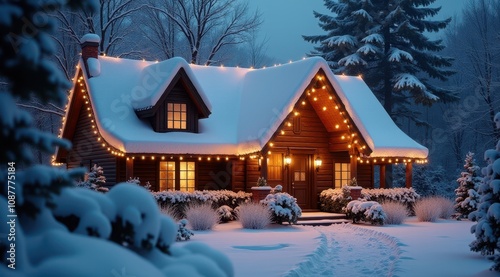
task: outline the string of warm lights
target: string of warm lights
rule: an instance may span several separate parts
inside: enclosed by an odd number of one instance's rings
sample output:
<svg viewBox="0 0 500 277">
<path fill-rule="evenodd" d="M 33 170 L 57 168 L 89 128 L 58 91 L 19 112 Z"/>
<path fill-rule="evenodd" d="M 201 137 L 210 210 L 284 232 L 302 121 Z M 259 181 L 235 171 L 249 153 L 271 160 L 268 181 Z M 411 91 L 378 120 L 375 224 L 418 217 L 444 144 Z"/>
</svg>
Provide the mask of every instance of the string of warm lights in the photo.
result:
<svg viewBox="0 0 500 277">
<path fill-rule="evenodd" d="M 342 119 L 341 122 L 335 124 L 334 128 L 339 131 L 345 129 L 347 130 L 340 138 L 348 141 L 346 150 L 357 149 L 361 154 L 367 150 L 367 146 L 355 125 L 351 123 L 352 121 L 344 106 L 340 100 L 327 85 L 326 78 L 321 73 L 315 76 L 316 82 L 306 92 L 306 97 L 309 97 L 309 101 L 316 102 L 320 99 L 316 92 L 321 91 L 328 93 L 328 98 L 332 103 L 325 103 L 321 109 L 324 113 L 332 109 L 337 112 Z M 98 143 L 110 153 L 115 156 L 120 157 L 126 157 L 127 160 L 134 160 L 138 158 L 142 160 L 150 159 L 168 160 L 166 155 L 152 155 L 128 154 L 112 146 L 100 135 L 87 91 L 82 72 L 77 64 L 78 77 L 75 88 L 68 97 L 68 101 L 70 101 L 73 93 L 78 89 L 80 90 L 91 125 L 92 131 Z M 386 157 L 382 158 L 371 157 L 357 157 L 358 163 L 375 164 L 388 164 L 409 163 L 414 162 L 420 164 L 427 163 L 427 159 L 401 158 L 390 158 Z M 301 99 L 288 115 L 276 135 L 286 135 L 286 131 L 290 128 L 293 128 L 293 117 L 301 115 L 297 107 L 307 105 L 306 99 Z M 213 156 L 198 156 L 198 161 L 210 161 L 214 160 L 218 161 L 223 160 L 228 161 L 231 157 L 223 155 L 217 155 Z M 257 158 L 261 159 L 260 155 L 252 154 L 234 156 L 244 161 L 247 157 L 253 159 Z M 184 160 L 184 155 L 167 156 L 171 160 L 175 157 L 180 160 Z M 56 162 L 55 154 L 52 158 L 52 165 L 63 165 Z M 269 141 L 266 148 L 270 149 L 274 146 L 273 142 Z M 61 128 L 58 135 L 61 139 L 63 135 L 63 129 Z M 62 117 L 62 127 L 65 123 L 66 117 Z M 274 66 L 281 66 L 281 64 L 275 64 Z M 271 150 L 267 152 L 271 155 Z M 64 108 L 67 110 L 69 105 Z"/>
<path fill-rule="evenodd" d="M 341 123 L 336 123 L 333 127 L 337 130 L 341 130 L 344 126 L 347 131 L 345 134 L 341 135 L 341 140 L 348 140 L 347 149 L 348 150 L 355 148 L 361 153 L 367 150 L 367 146 L 362 137 L 356 129 L 344 106 L 335 94 L 329 90 L 325 82 L 326 78 L 320 74 L 316 75 L 316 82 L 319 86 L 312 85 L 311 88 L 306 91 L 306 94 L 310 102 L 317 102 L 319 99 L 316 94 L 319 89 L 328 93 L 328 98 L 332 103 L 327 103 L 320 109 L 324 112 L 333 109 L 338 112 L 342 119 Z M 395 158 L 384 157 L 380 158 L 367 156 L 363 158 L 357 157 L 358 163 L 365 164 L 387 164 L 410 163 L 414 162 L 420 164 L 427 163 L 427 159 L 405 158 L 393 157 Z M 287 116 L 278 134 L 283 136 L 286 135 L 287 128 L 293 128 L 293 120 L 290 119 L 295 116 L 299 116 L 300 114 L 296 105 Z M 306 98 L 298 101 L 302 107 L 308 104 Z M 267 145 L 268 149 L 273 149 L 274 144 L 271 140 Z M 266 153 L 271 154 L 271 150 Z M 353 159 L 353 154 L 349 156 Z"/>
</svg>

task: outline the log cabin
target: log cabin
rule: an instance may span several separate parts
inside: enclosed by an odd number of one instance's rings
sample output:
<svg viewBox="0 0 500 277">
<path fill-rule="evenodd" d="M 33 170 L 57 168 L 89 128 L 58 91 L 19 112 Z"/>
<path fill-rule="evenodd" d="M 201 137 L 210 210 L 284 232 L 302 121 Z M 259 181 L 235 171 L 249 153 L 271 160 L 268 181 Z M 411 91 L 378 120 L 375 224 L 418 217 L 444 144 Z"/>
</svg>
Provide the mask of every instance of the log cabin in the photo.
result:
<svg viewBox="0 0 500 277">
<path fill-rule="evenodd" d="M 262 69 L 187 64 L 183 58 L 174 58 L 159 62 L 135 60 L 102 56 L 98 54 L 99 36 L 86 34 L 81 41 L 82 51 L 59 136 L 72 141 L 72 150 L 58 149 L 52 162 L 65 164 L 67 168 L 102 166 L 109 186 L 138 176 L 142 182 L 148 181 L 156 191 L 221 189 L 249 191 L 260 176 L 264 177 L 271 186 L 281 184 L 284 191 L 294 196 L 303 209 L 317 209 L 319 194 L 322 190 L 340 187 L 356 177 L 359 185 L 369 188 L 374 186 L 376 171 L 380 173 L 380 187 L 385 187 L 385 166 L 397 163 L 406 165 L 406 185 L 411 186 L 412 164 L 426 162 L 428 150 L 404 133 L 393 121 L 360 76 L 334 75 L 324 59 L 316 57 Z"/>
</svg>

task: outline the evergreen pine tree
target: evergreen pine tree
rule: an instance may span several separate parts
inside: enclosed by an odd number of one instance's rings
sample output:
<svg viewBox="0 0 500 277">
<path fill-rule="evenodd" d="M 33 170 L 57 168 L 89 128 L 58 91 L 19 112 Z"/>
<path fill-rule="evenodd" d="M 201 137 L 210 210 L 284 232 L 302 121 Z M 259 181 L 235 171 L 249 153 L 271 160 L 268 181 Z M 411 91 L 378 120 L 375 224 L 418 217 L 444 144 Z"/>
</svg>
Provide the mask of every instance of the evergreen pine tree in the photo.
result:
<svg viewBox="0 0 500 277">
<path fill-rule="evenodd" d="M 92 189 L 98 191 L 102 192 L 106 192 L 110 190 L 106 186 L 105 188 L 106 179 L 104 175 L 103 169 L 102 167 L 97 165 L 98 164 L 94 164 L 94 166 L 92 167 L 90 172 L 89 172 L 87 181 L 89 182 Z"/>
<path fill-rule="evenodd" d="M 71 85 L 51 61 L 55 50 L 50 36 L 55 32 L 56 25 L 51 13 L 61 9 L 67 4 L 74 8 L 96 9 L 96 2 L 91 0 L 85 1 L 20 1 L 9 0 L 0 2 L 1 17 L 0 24 L 0 79 L 5 84 L 0 92 L 0 109 L 2 113 L 0 120 L 0 142 L 0 176 L 4 183 L 0 193 L 6 195 L 15 189 L 7 184 L 7 171 L 16 169 L 15 182 L 8 183 L 15 186 L 17 195 L 16 212 L 22 217 L 23 213 L 33 218 L 42 209 L 51 204 L 51 197 L 65 186 L 71 186 L 75 177 L 83 173 L 80 169 L 67 172 L 63 170 L 57 170 L 48 166 L 36 165 L 31 149 L 36 149 L 51 154 L 55 152 L 56 147 L 69 148 L 70 143 L 51 134 L 42 132 L 37 129 L 30 114 L 18 108 L 16 102 L 20 100 L 28 100 L 34 97 L 43 104 L 52 103 L 61 106 L 66 100 L 66 91 Z"/>
<path fill-rule="evenodd" d="M 500 271 L 500 140 L 494 149 L 486 150 L 484 156 L 488 166 L 482 169 L 483 179 L 479 186 L 478 191 L 480 195 L 480 202 L 477 210 L 473 212 L 469 215 L 469 219 L 478 222 L 471 227 L 471 232 L 475 235 L 476 239 L 469 245 L 472 251 L 479 252 L 483 255 L 491 255 L 490 259 L 495 263 L 491 269 L 496 271 Z M 500 113 L 497 113 L 494 118 L 496 128 L 500 128 Z"/>
<path fill-rule="evenodd" d="M 469 214 L 477 209 L 477 205 L 479 201 L 479 195 L 477 194 L 477 190 L 481 179 L 478 175 L 480 171 L 480 167 L 476 165 L 474 157 L 474 153 L 469 152 L 466 156 L 464 167 L 465 171 L 461 173 L 461 176 L 457 179 L 458 187 L 455 191 L 456 198 L 455 201 L 455 209 L 458 214 L 458 218 L 467 218 Z"/>
<path fill-rule="evenodd" d="M 325 5 L 334 15 L 314 12 L 314 16 L 319 19 L 319 26 L 327 33 L 322 35 L 302 36 L 306 41 L 317 44 L 310 56 L 321 56 L 328 61 L 333 71 L 337 74 L 344 73 L 350 75 L 362 75 L 365 81 L 383 103 L 386 110 L 391 116 L 399 116 L 411 118 L 417 120 L 408 100 L 412 98 L 417 103 L 429 105 L 436 101 L 456 100 L 456 96 L 450 92 L 432 85 L 429 81 L 433 79 L 446 80 L 453 72 L 445 68 L 451 66 L 452 59 L 435 54 L 444 48 L 441 40 L 431 40 L 425 36 L 423 32 L 437 32 L 447 26 L 451 19 L 439 21 L 425 20 L 439 13 L 440 8 L 428 8 L 436 0 L 373 0 L 369 1 L 335 0 L 324 0 Z"/>
</svg>

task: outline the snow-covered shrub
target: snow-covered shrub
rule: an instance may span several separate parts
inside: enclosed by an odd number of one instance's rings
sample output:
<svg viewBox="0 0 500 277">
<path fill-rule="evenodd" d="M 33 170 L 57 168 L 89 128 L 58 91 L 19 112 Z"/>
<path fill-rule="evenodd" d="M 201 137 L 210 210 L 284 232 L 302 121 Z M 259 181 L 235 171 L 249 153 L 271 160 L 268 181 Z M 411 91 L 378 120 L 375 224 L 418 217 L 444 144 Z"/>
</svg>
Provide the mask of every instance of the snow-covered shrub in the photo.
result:
<svg viewBox="0 0 500 277">
<path fill-rule="evenodd" d="M 412 213 L 414 204 L 421 196 L 412 188 L 391 188 L 389 189 L 362 189 L 360 198 L 369 201 L 374 201 L 380 203 L 389 202 L 387 201 L 399 202 L 405 204 L 409 212 Z M 321 192 L 320 197 L 321 210 L 327 212 L 341 213 L 346 206 L 351 200 L 349 188 L 345 186 L 341 189 L 328 189 Z"/>
<path fill-rule="evenodd" d="M 239 192 L 235 192 L 227 190 L 204 190 L 202 191 L 187 192 L 179 191 L 171 191 L 153 192 L 153 195 L 159 205 L 167 205 L 172 206 L 175 210 L 182 215 L 184 215 L 185 211 L 190 204 L 210 203 L 216 210 L 219 207 L 226 205 L 234 209 L 235 208 L 242 203 L 250 202 L 252 195 L 253 194 L 240 191 Z"/>
<path fill-rule="evenodd" d="M 381 204 L 384 211 L 386 215 L 386 217 L 384 221 L 384 224 L 388 224 L 397 225 L 402 224 L 407 217 L 408 217 L 408 213 L 407 206 L 400 202 L 388 201 Z"/>
<path fill-rule="evenodd" d="M 220 222 L 225 223 L 234 220 L 234 210 L 230 207 L 226 205 L 222 205 L 224 206 L 221 206 L 216 210 L 219 215 L 220 219 Z"/>
<path fill-rule="evenodd" d="M 433 222 L 437 221 L 440 217 L 442 213 L 442 202 L 440 197 L 426 197 L 416 202 L 414 208 L 415 214 L 418 220 L 422 222 Z"/>
<path fill-rule="evenodd" d="M 101 166 L 97 166 L 97 164 L 94 164 L 90 171 L 87 175 L 87 179 L 84 181 L 79 182 L 75 185 L 78 187 L 81 187 L 97 191 L 102 192 L 104 193 L 109 191 L 109 188 L 105 186 L 106 180 L 103 169 Z"/>
<path fill-rule="evenodd" d="M 467 218 L 470 213 L 476 210 L 479 202 L 479 194 L 477 193 L 477 189 L 482 178 L 478 176 L 480 172 L 480 168 L 475 164 L 474 153 L 469 152 L 466 156 L 464 167 L 465 171 L 461 172 L 461 176 L 457 179 L 458 187 L 455 191 L 455 209 L 457 213 L 457 218 Z"/>
<path fill-rule="evenodd" d="M 480 196 L 480 201 L 477 210 L 469 214 L 469 219 L 478 222 L 471 227 L 471 231 L 475 236 L 476 239 L 469 244 L 471 251 L 479 252 L 483 255 L 493 255 L 490 258 L 494 263 L 491 269 L 496 271 L 500 271 L 500 185 L 500 141 L 498 141 L 495 149 L 486 150 L 484 154 L 484 158 L 487 163 L 486 167 L 482 169 L 483 175 L 483 179 L 478 188 L 478 192 Z M 494 120 L 497 129 L 500 129 L 500 113 L 496 113 Z"/>
<path fill-rule="evenodd" d="M 342 213 L 344 208 L 346 207 L 347 203 L 352 200 L 349 189 L 346 185 L 341 189 L 331 189 L 323 190 L 320 194 L 320 207 L 321 211 L 327 212 L 338 213 Z"/>
<path fill-rule="evenodd" d="M 302 212 L 301 208 L 298 205 L 295 198 L 287 193 L 276 193 L 274 194 L 268 194 L 264 200 L 261 200 L 261 203 L 265 204 L 272 213 L 272 218 L 273 222 L 280 224 L 284 222 L 288 222 L 290 224 L 296 224 L 299 217 L 301 216 Z"/>
<path fill-rule="evenodd" d="M 270 211 L 267 206 L 263 205 L 264 204 L 249 202 L 251 203 L 246 203 L 239 206 L 237 210 L 236 216 L 238 220 L 242 225 L 243 228 L 248 229 L 263 229 L 271 223 L 272 219 Z"/>
<path fill-rule="evenodd" d="M 189 223 L 187 219 L 182 219 L 178 221 L 178 229 L 176 239 L 177 241 L 188 240 L 194 235 L 192 231 L 190 231 L 187 227 L 188 223 Z"/>
<path fill-rule="evenodd" d="M 161 204 L 163 205 L 160 205 L 160 209 L 161 213 L 165 215 L 170 217 L 175 220 L 178 220 L 182 218 L 182 216 L 173 206 L 165 204 Z"/>
<path fill-rule="evenodd" d="M 372 224 L 376 224 L 383 225 L 386 215 L 381 205 L 374 201 L 367 201 L 353 200 L 348 203 L 344 211 L 346 212 L 347 217 L 353 220 L 353 223 L 358 223 L 361 221 L 369 222 Z"/>
<path fill-rule="evenodd" d="M 205 203 L 207 204 L 193 204 L 188 207 L 185 212 L 186 219 L 189 221 L 189 224 L 193 230 L 211 230 L 215 225 L 219 223 L 220 218 L 216 210 L 212 208 L 211 204 Z"/>
<path fill-rule="evenodd" d="M 449 199 L 442 197 L 434 197 L 436 198 L 435 200 L 439 203 L 440 211 L 439 218 L 445 219 L 449 219 L 450 218 L 454 215 L 455 211 L 455 206 L 453 201 Z"/>
<path fill-rule="evenodd" d="M 272 193 L 278 193 L 283 191 L 283 189 L 282 185 L 277 185 L 272 189 Z"/>
<path fill-rule="evenodd" d="M 144 187 L 146 190 L 151 191 L 151 185 L 149 181 L 145 181 L 147 182 L 143 185 L 141 182 L 139 177 L 130 177 L 129 180 L 125 181 L 128 183 L 131 183 L 136 185 Z"/>
<path fill-rule="evenodd" d="M 181 219 L 181 214 L 178 213 L 176 209 L 169 205 L 161 205 L 160 208 L 161 213 L 171 218 L 175 221 L 177 221 L 178 228 L 176 241 L 187 240 L 191 239 L 189 238 L 194 234 L 185 226 L 189 223 L 187 219 Z"/>
</svg>

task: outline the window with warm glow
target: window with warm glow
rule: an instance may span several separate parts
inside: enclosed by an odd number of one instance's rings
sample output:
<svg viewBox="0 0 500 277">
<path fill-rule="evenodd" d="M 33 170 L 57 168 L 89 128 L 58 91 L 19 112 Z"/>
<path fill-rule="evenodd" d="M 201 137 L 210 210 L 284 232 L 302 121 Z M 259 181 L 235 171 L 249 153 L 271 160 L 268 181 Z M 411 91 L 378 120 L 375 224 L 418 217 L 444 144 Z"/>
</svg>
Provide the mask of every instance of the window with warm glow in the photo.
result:
<svg viewBox="0 0 500 277">
<path fill-rule="evenodd" d="M 159 191 L 171 190 L 175 190 L 186 191 L 191 192 L 195 190 L 195 162 L 177 161 L 169 161 L 165 162 L 160 162 L 159 179 Z"/>
<path fill-rule="evenodd" d="M 191 192 L 195 190 L 195 162 L 180 162 L 180 175 L 179 179 L 180 183 L 180 190 L 182 191 L 186 191 Z"/>
<path fill-rule="evenodd" d="M 268 156 L 267 160 L 268 164 L 267 163 L 268 171 L 268 181 L 282 181 L 282 172 L 283 158 L 281 153 L 273 153 Z"/>
<path fill-rule="evenodd" d="M 187 129 L 187 105 L 182 103 L 168 103 L 167 106 L 167 128 L 170 129 L 180 129 L 182 130 Z"/>
<path fill-rule="evenodd" d="M 170 161 L 166 162 L 160 162 L 160 166 L 159 187 L 159 191 L 171 190 L 175 190 L 175 174 L 176 166 L 174 161 Z"/>
<path fill-rule="evenodd" d="M 342 188 L 343 185 L 349 184 L 350 180 L 351 180 L 350 175 L 350 163 L 334 163 L 334 172 L 335 176 L 334 181 L 334 187 L 337 188 Z"/>
</svg>

